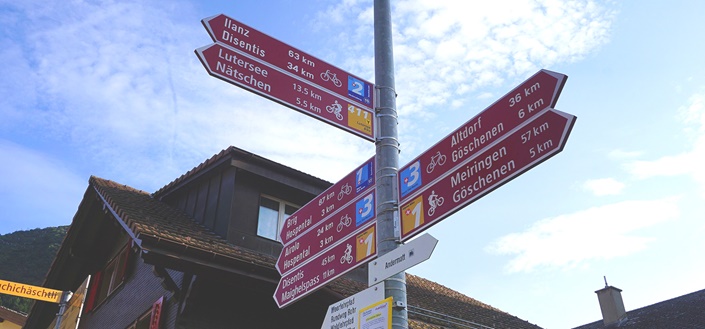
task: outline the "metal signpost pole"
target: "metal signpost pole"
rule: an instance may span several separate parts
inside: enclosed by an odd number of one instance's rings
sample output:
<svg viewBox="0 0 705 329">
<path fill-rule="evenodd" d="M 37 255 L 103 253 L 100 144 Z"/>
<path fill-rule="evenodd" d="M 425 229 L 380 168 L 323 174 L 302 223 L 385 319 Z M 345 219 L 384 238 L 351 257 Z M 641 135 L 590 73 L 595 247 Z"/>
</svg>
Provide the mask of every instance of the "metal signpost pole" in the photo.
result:
<svg viewBox="0 0 705 329">
<path fill-rule="evenodd" d="M 55 329 L 60 329 L 62 325 L 63 316 L 66 310 L 66 309 L 68 302 L 72 295 L 70 291 L 64 291 L 62 294 L 59 304 L 59 310 L 57 314 L 56 320 Z"/>
<path fill-rule="evenodd" d="M 397 129 L 398 121 L 395 101 L 396 95 L 395 88 L 391 16 L 391 6 L 389 0 L 374 0 L 375 85 L 378 93 L 376 111 L 376 115 L 378 119 L 378 132 L 376 144 L 376 153 L 377 169 L 376 182 L 378 203 L 377 208 L 377 245 L 378 255 L 383 255 L 397 248 L 400 242 L 397 232 L 400 224 L 395 224 L 395 216 L 398 212 L 398 193 L 396 185 L 399 157 L 399 146 Z M 408 316 L 406 306 L 406 287 L 405 272 L 401 272 L 385 280 L 385 298 L 393 297 L 392 328 L 408 328 Z"/>
</svg>

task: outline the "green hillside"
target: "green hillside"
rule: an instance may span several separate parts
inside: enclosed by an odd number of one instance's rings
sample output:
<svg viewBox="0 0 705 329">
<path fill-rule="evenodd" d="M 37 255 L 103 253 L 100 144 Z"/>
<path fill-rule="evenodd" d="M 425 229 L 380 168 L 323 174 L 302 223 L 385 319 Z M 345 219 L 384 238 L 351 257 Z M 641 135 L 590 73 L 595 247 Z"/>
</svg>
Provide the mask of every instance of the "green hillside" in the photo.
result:
<svg viewBox="0 0 705 329">
<path fill-rule="evenodd" d="M 15 232 L 0 236 L 0 279 L 10 281 L 34 285 L 41 285 L 50 266 L 67 231 L 68 226 L 61 226 Z M 0 294 L 0 305 L 18 311 L 28 313 L 33 300 L 8 295 Z"/>
</svg>

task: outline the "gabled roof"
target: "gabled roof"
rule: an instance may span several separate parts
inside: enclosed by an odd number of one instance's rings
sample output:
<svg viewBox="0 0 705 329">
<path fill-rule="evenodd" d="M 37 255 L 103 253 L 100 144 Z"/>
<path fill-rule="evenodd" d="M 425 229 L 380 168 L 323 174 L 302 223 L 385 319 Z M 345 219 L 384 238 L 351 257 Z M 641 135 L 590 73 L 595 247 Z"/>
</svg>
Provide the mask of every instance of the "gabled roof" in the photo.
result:
<svg viewBox="0 0 705 329">
<path fill-rule="evenodd" d="M 228 243 L 226 239 L 214 233 L 204 226 L 199 224 L 193 220 L 185 213 L 153 198 L 149 193 L 139 190 L 108 180 L 92 176 L 89 183 L 117 216 L 126 226 L 143 249 L 149 250 L 154 243 L 168 243 L 181 247 L 185 250 L 198 251 L 202 253 L 248 263 L 264 267 L 270 267 L 272 263 L 271 257 Z"/>
<path fill-rule="evenodd" d="M 432 281 L 407 273 L 407 283 L 409 311 L 418 319 L 422 319 L 428 323 L 444 325 L 444 328 L 493 328 L 497 329 L 506 328 L 532 328 L 536 329 L 540 327 L 451 289 Z M 449 323 L 456 323 L 458 326 L 450 326 Z"/>
<path fill-rule="evenodd" d="M 331 183 L 317 177 L 262 157 L 242 149 L 232 146 L 230 146 L 205 161 L 153 193 L 155 198 L 159 199 L 170 192 L 176 189 L 182 184 L 184 184 L 206 173 L 212 168 L 222 164 L 231 162 L 234 158 L 246 159 L 247 162 L 254 163 L 260 166 L 264 166 L 273 168 L 280 172 L 285 172 L 289 176 L 296 176 L 320 184 L 331 185 Z"/>
<path fill-rule="evenodd" d="M 613 328 L 628 329 L 701 329 L 705 328 L 705 289 L 647 306 L 627 312 L 627 318 L 619 322 L 605 326 L 602 320 L 574 328 L 575 329 L 609 329 Z"/>
<path fill-rule="evenodd" d="M 148 193 L 108 180 L 91 176 L 90 183 L 111 208 L 137 238 L 144 248 L 149 249 L 157 242 L 182 246 L 181 250 L 196 250 L 211 260 L 223 259 L 256 265 L 273 271 L 277 259 L 229 243 L 223 238 L 213 233 L 203 226 L 198 224 L 183 212 L 155 199 Z M 534 329 L 541 328 L 523 320 L 436 283 L 407 273 L 408 303 L 412 321 L 412 328 L 489 328 Z M 328 288 L 344 296 L 349 296 L 367 287 L 362 283 L 342 278 L 331 283 Z"/>
<path fill-rule="evenodd" d="M 206 227 L 198 223 L 183 211 L 161 201 L 163 196 L 173 192 L 211 170 L 226 165 L 242 166 L 246 170 L 265 170 L 267 174 L 275 174 L 271 179 L 298 180 L 321 186 L 331 184 L 317 178 L 236 148 L 232 147 L 224 150 L 156 192 L 152 194 L 109 180 L 93 176 L 89 180 L 89 185 L 64 243 L 78 240 L 84 232 L 92 232 L 92 226 L 83 227 L 88 223 L 103 222 L 94 218 L 95 213 L 110 213 L 126 233 L 142 251 L 144 262 L 175 269 L 185 268 L 207 271 L 214 274 L 239 274 L 278 284 L 279 276 L 275 268 L 276 258 L 232 244 Z M 479 328 L 512 329 L 541 329 L 539 327 L 431 281 L 407 273 L 407 300 L 411 329 Z M 66 254 L 72 248 L 62 245 L 47 278 L 52 287 L 66 289 L 78 274 L 66 272 L 66 268 L 76 268 Z M 326 290 L 334 296 L 349 296 L 366 288 L 366 284 L 342 276 L 328 284 Z M 39 324 L 54 312 L 52 307 L 39 303 L 34 306 L 29 320 Z"/>
</svg>

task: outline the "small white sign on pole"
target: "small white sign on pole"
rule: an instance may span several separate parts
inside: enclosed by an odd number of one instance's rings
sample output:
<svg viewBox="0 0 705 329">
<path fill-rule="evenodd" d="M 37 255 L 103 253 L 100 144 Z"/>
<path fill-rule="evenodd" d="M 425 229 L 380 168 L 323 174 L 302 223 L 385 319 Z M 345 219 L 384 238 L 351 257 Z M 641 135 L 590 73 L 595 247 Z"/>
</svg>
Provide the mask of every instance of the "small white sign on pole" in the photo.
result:
<svg viewBox="0 0 705 329">
<path fill-rule="evenodd" d="M 358 317 L 359 311 L 384 299 L 384 284 L 383 282 L 366 289 L 354 295 L 330 305 L 324 319 L 321 329 L 358 329 Z"/>
<path fill-rule="evenodd" d="M 368 285 L 371 286 L 383 281 L 391 276 L 406 270 L 430 258 L 438 240 L 427 233 L 407 243 L 370 262 L 368 268 Z"/>
</svg>

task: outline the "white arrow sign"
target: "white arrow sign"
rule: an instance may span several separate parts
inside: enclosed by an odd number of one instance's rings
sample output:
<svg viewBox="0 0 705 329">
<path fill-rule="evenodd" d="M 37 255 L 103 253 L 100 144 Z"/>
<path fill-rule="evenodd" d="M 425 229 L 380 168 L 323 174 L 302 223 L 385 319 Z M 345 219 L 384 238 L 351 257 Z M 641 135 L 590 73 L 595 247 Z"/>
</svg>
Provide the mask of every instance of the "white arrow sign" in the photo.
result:
<svg viewBox="0 0 705 329">
<path fill-rule="evenodd" d="M 369 263 L 368 272 L 368 285 L 371 286 L 391 276 L 414 266 L 430 258 L 438 240 L 427 233 L 409 242 L 398 248 L 393 250 Z"/>
<path fill-rule="evenodd" d="M 321 329 L 358 329 L 358 312 L 363 309 L 371 305 L 384 299 L 384 282 L 366 289 L 354 295 L 330 305 L 324 319 Z"/>
</svg>

